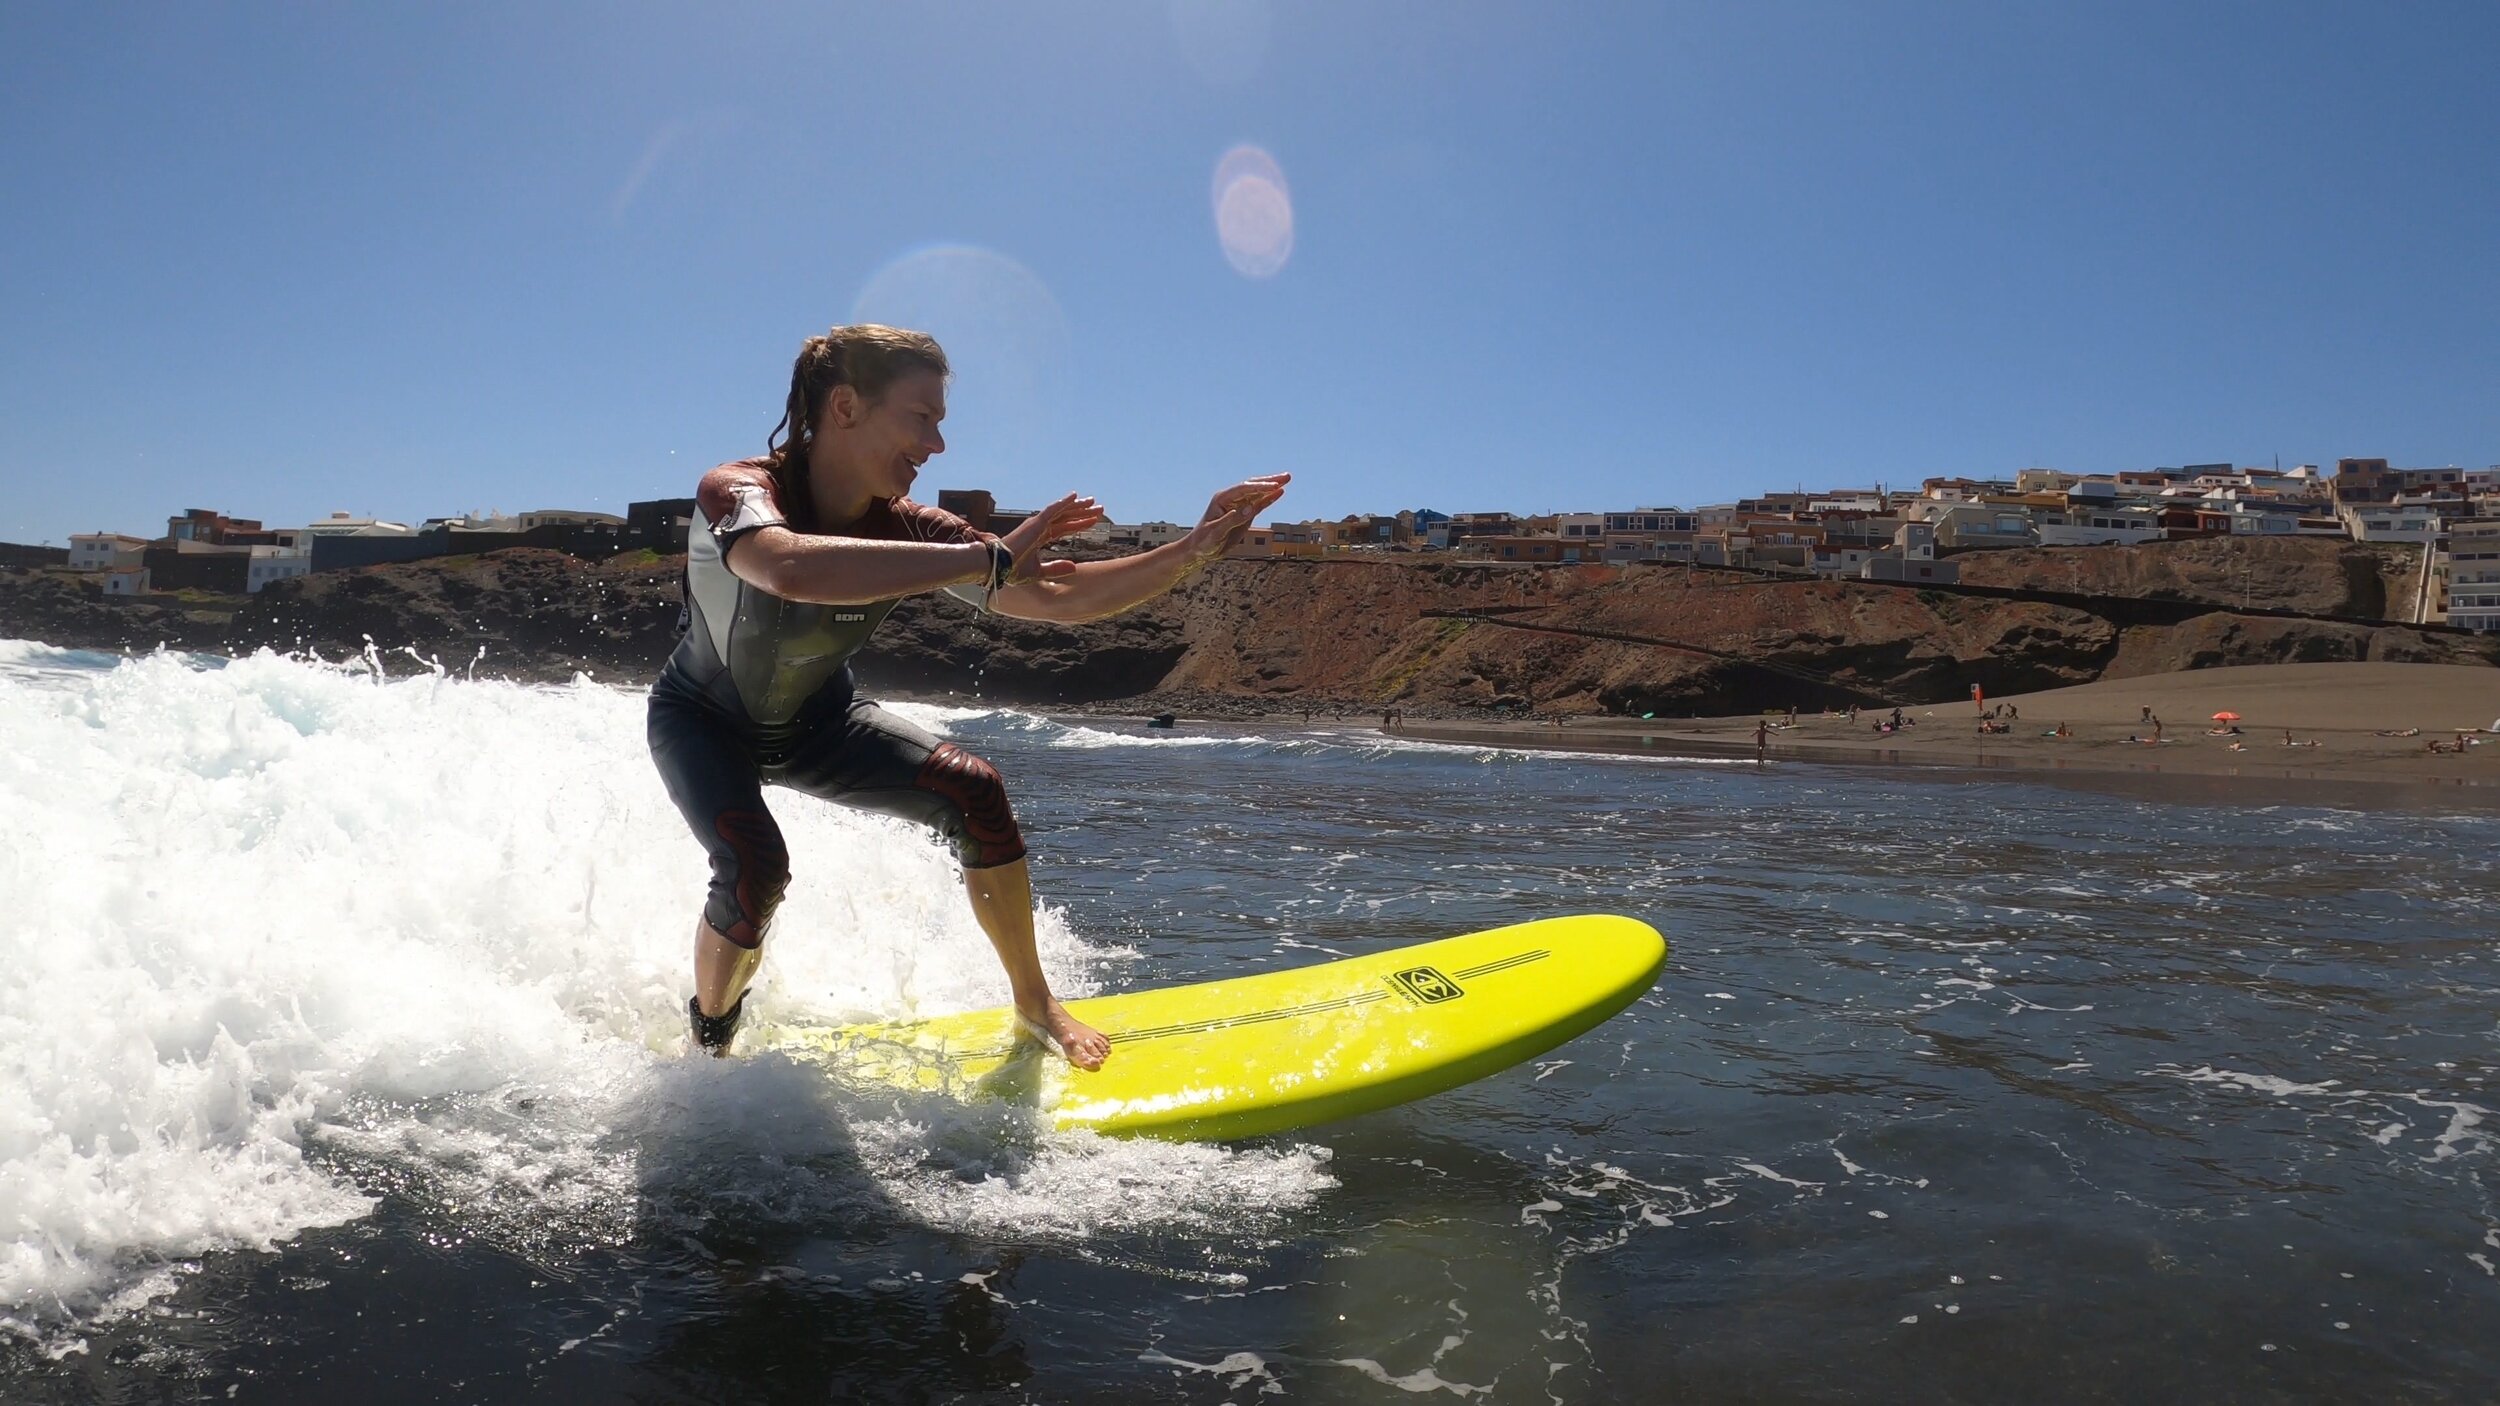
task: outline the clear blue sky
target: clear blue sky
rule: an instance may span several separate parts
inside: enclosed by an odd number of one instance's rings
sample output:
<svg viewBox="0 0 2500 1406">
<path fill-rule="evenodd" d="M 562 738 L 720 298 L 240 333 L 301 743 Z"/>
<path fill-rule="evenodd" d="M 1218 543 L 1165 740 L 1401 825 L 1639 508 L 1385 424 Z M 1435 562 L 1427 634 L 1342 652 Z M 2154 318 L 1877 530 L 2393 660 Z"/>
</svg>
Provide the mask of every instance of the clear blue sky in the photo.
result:
<svg viewBox="0 0 2500 1406">
<path fill-rule="evenodd" d="M 1288 517 L 1416 507 L 1542 511 L 1721 501 L 1750 491 L 2004 472 L 2378 456 L 2413 465 L 2500 462 L 2500 4 L 1596 4 L 1405 3 L 98 6 L 28 0 L 0 13 L 0 540 L 61 542 L 74 530 L 160 532 L 166 514 L 197 505 L 286 525 L 339 508 L 412 520 L 476 508 L 604 507 L 687 492 L 704 466 L 761 450 L 801 337 L 859 313 L 927 323 L 958 361 L 951 448 L 922 486 L 988 486 L 1010 507 L 1090 490 L 1121 520 L 1194 517 L 1220 482 L 1289 468 Z M 1266 277 L 1240 271 L 1219 244 L 1213 183 L 1224 153 L 1247 143 L 1270 155 L 1292 203 L 1290 255 Z"/>
</svg>

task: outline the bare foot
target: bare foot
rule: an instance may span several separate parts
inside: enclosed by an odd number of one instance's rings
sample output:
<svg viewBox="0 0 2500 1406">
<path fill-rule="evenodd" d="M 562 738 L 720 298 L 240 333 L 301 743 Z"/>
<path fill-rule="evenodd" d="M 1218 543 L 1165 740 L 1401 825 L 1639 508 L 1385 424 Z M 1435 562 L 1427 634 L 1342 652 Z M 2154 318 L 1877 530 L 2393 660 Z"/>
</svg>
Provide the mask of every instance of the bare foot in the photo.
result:
<svg viewBox="0 0 2500 1406">
<path fill-rule="evenodd" d="M 1041 1013 L 1030 1013 L 1020 1007 L 1016 1010 L 1018 1022 L 1028 1030 L 1044 1038 L 1075 1066 L 1088 1071 L 1100 1068 L 1110 1053 L 1110 1044 L 1107 1038 L 1089 1026 L 1073 1018 L 1060 1001 L 1053 997 Z"/>
</svg>

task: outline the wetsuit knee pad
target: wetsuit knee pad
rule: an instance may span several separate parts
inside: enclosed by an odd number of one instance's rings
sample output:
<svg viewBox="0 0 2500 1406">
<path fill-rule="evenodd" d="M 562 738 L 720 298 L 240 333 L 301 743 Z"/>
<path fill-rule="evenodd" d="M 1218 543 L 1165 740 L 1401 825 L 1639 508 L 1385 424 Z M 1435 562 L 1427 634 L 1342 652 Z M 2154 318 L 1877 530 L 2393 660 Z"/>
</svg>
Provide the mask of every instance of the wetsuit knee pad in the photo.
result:
<svg viewBox="0 0 2500 1406">
<path fill-rule="evenodd" d="M 931 751 L 915 778 L 914 787 L 945 800 L 953 813 L 939 826 L 954 845 L 965 868 L 999 867 L 1023 859 L 1027 853 L 998 771 L 985 760 L 946 741 Z"/>
<path fill-rule="evenodd" d="M 770 919 L 786 891 L 790 877 L 788 854 L 778 828 L 768 813 L 733 811 L 718 815 L 714 828 L 717 843 L 711 844 L 712 878 L 705 905 L 705 919 L 710 926 L 733 944 L 748 949 L 759 947 Z"/>
</svg>

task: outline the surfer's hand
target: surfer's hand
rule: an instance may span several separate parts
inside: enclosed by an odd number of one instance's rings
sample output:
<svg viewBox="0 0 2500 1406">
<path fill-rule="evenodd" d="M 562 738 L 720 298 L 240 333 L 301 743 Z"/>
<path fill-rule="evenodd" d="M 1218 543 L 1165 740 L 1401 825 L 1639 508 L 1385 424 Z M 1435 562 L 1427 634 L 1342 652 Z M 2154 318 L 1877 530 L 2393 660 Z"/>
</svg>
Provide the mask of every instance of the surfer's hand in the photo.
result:
<svg viewBox="0 0 2500 1406">
<path fill-rule="evenodd" d="M 1220 491 L 1212 498 L 1199 526 L 1203 530 L 1222 524 L 1222 546 L 1228 548 L 1236 543 L 1258 515 L 1281 498 L 1291 477 L 1288 472 L 1249 479 Z"/>
<path fill-rule="evenodd" d="M 1034 513 L 1000 539 L 1014 557 L 1014 566 L 1008 579 L 1010 583 L 1067 575 L 1077 568 L 1072 561 L 1040 561 L 1040 552 L 1048 545 L 1080 534 L 1107 520 L 1105 512 L 1094 499 L 1071 493 Z"/>
<path fill-rule="evenodd" d="M 1291 474 L 1278 474 L 1248 480 L 1216 493 L 1192 536 L 1192 557 L 1201 565 L 1226 552 L 1242 540 L 1258 515 L 1280 499 Z"/>
<path fill-rule="evenodd" d="M 1031 1033 L 1043 1038 L 1078 1068 L 1090 1071 L 1101 1067 L 1110 1052 L 1109 1040 L 1091 1027 L 1073 1018 L 1057 998 L 1050 998 L 1041 1011 L 1029 1011 L 1020 1006 L 1016 1009 L 1018 1021 Z"/>
</svg>

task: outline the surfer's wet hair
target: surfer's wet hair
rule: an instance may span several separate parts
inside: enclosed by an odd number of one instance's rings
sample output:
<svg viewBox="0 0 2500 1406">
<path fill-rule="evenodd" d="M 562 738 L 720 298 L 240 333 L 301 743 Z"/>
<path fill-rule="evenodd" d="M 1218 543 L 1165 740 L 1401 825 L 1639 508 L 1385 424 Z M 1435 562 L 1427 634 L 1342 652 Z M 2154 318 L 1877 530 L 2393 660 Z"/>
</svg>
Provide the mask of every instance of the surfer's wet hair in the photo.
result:
<svg viewBox="0 0 2500 1406">
<path fill-rule="evenodd" d="M 870 405 L 879 402 L 896 378 L 923 369 L 945 377 L 952 372 L 941 345 L 927 333 L 877 324 L 833 326 L 827 333 L 806 339 L 794 363 L 784 415 L 767 439 L 767 462 L 787 502 L 806 503 L 806 456 L 819 418 L 833 389 L 848 384 Z"/>
</svg>

